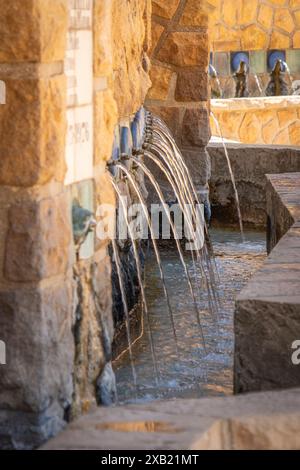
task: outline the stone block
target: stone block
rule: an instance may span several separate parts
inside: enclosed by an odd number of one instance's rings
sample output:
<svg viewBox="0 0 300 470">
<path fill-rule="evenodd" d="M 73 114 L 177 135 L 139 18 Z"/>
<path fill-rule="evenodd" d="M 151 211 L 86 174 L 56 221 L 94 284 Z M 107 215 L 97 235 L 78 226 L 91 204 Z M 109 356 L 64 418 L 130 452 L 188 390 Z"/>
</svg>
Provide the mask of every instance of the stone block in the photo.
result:
<svg viewBox="0 0 300 470">
<path fill-rule="evenodd" d="M 290 36 L 287 34 L 282 33 L 277 31 L 273 31 L 270 40 L 270 44 L 269 48 L 272 49 L 286 49 L 290 47 Z"/>
<path fill-rule="evenodd" d="M 94 5 L 94 20 L 93 24 L 94 30 L 94 74 L 96 77 L 107 76 L 111 75 L 113 70 L 113 60 L 112 37 L 112 0 L 95 0 Z"/>
<path fill-rule="evenodd" d="M 0 30 L 1 43 L 0 54 L 0 62 L 52 62 L 64 60 L 66 41 L 66 37 L 68 22 L 68 0 L 53 0 L 45 2 L 44 0 L 17 0 L 8 2 L 5 0 L 0 0 L 1 19 Z"/>
<path fill-rule="evenodd" d="M 260 74 L 266 73 L 266 52 L 264 51 L 251 51 L 250 54 L 250 67 L 251 73 Z"/>
<path fill-rule="evenodd" d="M 9 222 L 9 226 L 6 238 L 6 249 L 4 267 L 4 275 L 7 280 L 21 282 L 38 281 L 63 273 L 68 269 L 71 258 L 72 237 L 71 228 L 71 210 L 68 197 L 66 193 L 62 193 L 54 198 L 45 198 L 40 201 L 31 201 L 20 204 L 16 204 L 11 206 L 8 213 Z"/>
<path fill-rule="evenodd" d="M 147 109 L 161 118 L 167 125 L 178 144 L 180 141 L 180 134 L 179 136 L 180 128 L 180 120 L 181 112 L 180 108 L 176 107 L 158 106 L 152 105 L 149 102 Z"/>
<path fill-rule="evenodd" d="M 66 123 L 65 107 L 66 99 L 66 84 L 64 76 L 58 76 L 53 78 L 36 80 L 6 79 L 6 106 L 0 106 L 0 184 L 23 187 L 46 183 L 53 178 L 58 181 L 63 181 L 66 169 L 65 160 L 65 145 Z"/>
<path fill-rule="evenodd" d="M 164 42 L 156 57 L 160 61 L 177 66 L 186 66 L 197 65 L 206 68 L 209 60 L 208 56 L 209 46 L 207 33 L 185 32 L 170 32 Z"/>
<path fill-rule="evenodd" d="M 191 26 L 195 27 L 208 28 L 208 12 L 203 10 L 203 5 L 197 0 L 187 0 L 186 4 L 179 22 L 180 26 Z"/>
<path fill-rule="evenodd" d="M 191 69 L 187 68 L 179 69 L 177 75 L 177 82 L 175 92 L 175 100 L 181 102 L 208 101 L 208 80 L 207 73 L 202 70 L 204 69 L 195 67 Z"/>
<path fill-rule="evenodd" d="M 173 73 L 170 69 L 156 65 L 151 66 L 150 78 L 152 82 L 152 86 L 148 94 L 148 99 L 159 100 L 165 101 L 168 97 L 170 86 L 171 80 Z"/>
<path fill-rule="evenodd" d="M 291 145 L 299 146 L 300 144 L 300 120 L 297 120 L 297 121 L 291 124 L 288 129 L 289 130 L 290 142 Z"/>
<path fill-rule="evenodd" d="M 242 122 L 239 131 L 240 142 L 251 143 L 255 143 L 260 141 L 261 139 L 261 123 L 257 116 L 251 112 L 247 113 L 245 113 L 245 116 Z"/>
<path fill-rule="evenodd" d="M 182 146 L 206 146 L 209 141 L 211 136 L 209 122 L 209 117 L 207 109 L 187 109 L 184 115 L 182 127 Z"/>
<path fill-rule="evenodd" d="M 164 0 L 152 0 L 152 11 L 153 15 L 156 15 L 167 19 L 171 19 L 174 15 L 180 3 L 180 0 L 170 0 L 167 2 Z"/>
<path fill-rule="evenodd" d="M 238 14 L 238 21 L 240 25 L 242 25 L 252 23 L 256 20 L 257 13 L 259 1 L 257 0 L 251 0 L 251 2 L 250 2 L 246 0 L 246 1 L 241 2 Z"/>
<path fill-rule="evenodd" d="M 154 21 L 152 21 L 152 26 L 151 37 L 152 35 L 151 41 L 151 45 L 150 54 L 153 53 L 153 52 L 158 44 L 159 41 L 164 30 L 164 27 L 158 23 L 157 23 Z"/>
<path fill-rule="evenodd" d="M 111 158 L 114 136 L 114 131 L 118 118 L 117 104 L 110 89 L 104 91 L 96 92 L 94 96 L 94 164 L 97 165 L 102 162 L 102 163 L 107 161 Z"/>
<path fill-rule="evenodd" d="M 253 24 L 248 26 L 243 30 L 242 39 L 242 46 L 243 50 L 264 50 L 268 47 L 269 38 L 268 34 L 264 31 L 258 26 Z"/>
<path fill-rule="evenodd" d="M 295 33 L 293 37 L 293 47 L 296 48 L 300 48 L 300 31 L 299 31 L 295 32 Z"/>
<path fill-rule="evenodd" d="M 287 63 L 289 66 L 291 73 L 299 73 L 300 71 L 300 50 L 297 50 L 291 49 L 286 51 L 286 59 Z"/>
<path fill-rule="evenodd" d="M 258 18 L 258 22 L 265 28 L 268 30 L 271 28 L 273 21 L 273 8 L 270 6 L 265 4 L 261 4 L 259 8 Z"/>
<path fill-rule="evenodd" d="M 0 384 L 0 433 L 1 437 L 0 448 L 29 448 L 36 447 L 62 429 L 64 425 L 64 417 L 72 401 L 73 385 L 74 340 L 72 332 L 73 321 L 72 284 L 72 278 L 68 277 L 56 280 L 44 287 L 27 287 L 20 286 L 14 290 L 0 291 L 0 325 L 1 337 L 6 344 L 7 360 L 6 366 L 1 367 Z"/>
</svg>

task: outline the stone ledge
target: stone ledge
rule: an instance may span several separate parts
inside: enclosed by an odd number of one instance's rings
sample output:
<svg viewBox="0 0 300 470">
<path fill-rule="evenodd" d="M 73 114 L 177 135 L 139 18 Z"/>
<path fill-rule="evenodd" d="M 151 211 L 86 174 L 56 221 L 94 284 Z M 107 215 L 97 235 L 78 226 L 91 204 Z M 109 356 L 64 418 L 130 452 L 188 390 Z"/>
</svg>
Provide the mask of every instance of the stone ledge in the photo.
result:
<svg viewBox="0 0 300 470">
<path fill-rule="evenodd" d="M 244 392 L 285 388 L 298 386 L 300 382 L 300 367 L 292 364 L 292 343 L 300 338 L 300 173 L 289 173 L 280 175 L 268 175 L 267 194 L 268 231 L 269 247 L 274 247 L 269 257 L 263 266 L 255 275 L 237 299 L 235 318 L 235 359 L 234 372 L 235 392 Z"/>
<path fill-rule="evenodd" d="M 175 400 L 123 407 L 107 408 L 100 408 L 70 424 L 65 431 L 42 447 L 42 450 L 92 449 L 96 450 L 151 449 L 185 450 L 216 449 L 285 449 L 300 448 L 299 418 L 300 390 L 296 389 L 282 392 L 271 392 L 232 397 Z"/>
</svg>

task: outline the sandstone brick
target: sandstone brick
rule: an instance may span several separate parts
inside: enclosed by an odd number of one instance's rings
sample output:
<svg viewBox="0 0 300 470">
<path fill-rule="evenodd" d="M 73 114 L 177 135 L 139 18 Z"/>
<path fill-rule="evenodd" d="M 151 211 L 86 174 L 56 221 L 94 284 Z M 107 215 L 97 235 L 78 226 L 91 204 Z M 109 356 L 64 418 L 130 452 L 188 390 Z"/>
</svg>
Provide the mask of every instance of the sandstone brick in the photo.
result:
<svg viewBox="0 0 300 470">
<path fill-rule="evenodd" d="M 34 201 L 26 203 L 13 205 L 9 210 L 9 227 L 6 238 L 6 248 L 4 270 L 4 275 L 7 280 L 14 281 L 36 281 L 63 273 L 68 269 L 71 259 L 71 247 L 72 241 L 70 208 L 68 196 L 64 193 L 54 198 L 44 199 L 40 202 Z"/>
<path fill-rule="evenodd" d="M 267 34 L 261 29 L 256 25 L 251 25 L 247 27 L 246 27 L 242 35 L 242 45 L 243 49 L 248 50 L 263 50 L 267 48 L 268 42 L 269 39 Z"/>
<path fill-rule="evenodd" d="M 149 91 L 148 95 L 148 99 L 161 100 L 165 100 L 167 99 L 170 87 L 170 84 L 173 72 L 169 68 L 153 65 L 151 69 L 150 76 L 152 83 L 152 87 Z"/>
<path fill-rule="evenodd" d="M 183 66 L 198 65 L 206 68 L 208 64 L 208 35 L 205 33 L 183 32 L 175 32 L 168 35 L 157 55 L 157 60 L 177 66 Z"/>
<path fill-rule="evenodd" d="M 21 62 L 25 61 L 34 62 L 51 62 L 63 60 L 65 55 L 66 39 L 66 35 L 68 23 L 68 4 L 67 0 L 54 0 L 45 2 L 44 0 L 16 0 L 12 2 L 8 2 L 5 0 L 0 0 L 0 9 L 2 17 L 0 27 L 1 46 L 0 49 L 0 62 Z"/>
<path fill-rule="evenodd" d="M 56 432 L 60 429 L 54 428 L 56 419 L 62 428 L 64 413 L 72 401 L 73 385 L 74 338 L 72 332 L 73 321 L 72 278 L 67 277 L 53 281 L 50 285 L 42 287 L 25 287 L 21 285 L 15 290 L 0 290 L 0 308 L 1 312 L 0 321 L 1 338 L 7 344 L 7 367 L 2 368 L 0 378 L 0 393 L 1 413 L 3 409 L 15 411 L 11 418 L 11 430 L 13 430 L 13 421 L 19 421 L 19 427 L 24 417 L 24 412 L 28 413 L 32 412 L 36 414 L 36 421 L 39 413 L 52 408 L 53 417 L 49 412 L 48 433 L 52 431 Z M 47 435 L 47 430 L 40 430 L 42 436 L 38 436 L 38 422 L 33 426 L 34 421 L 32 416 L 32 425 L 27 427 L 26 432 L 28 441 L 39 438 L 43 440 Z M 39 423 L 42 429 L 45 422 Z M 19 429 L 20 434 L 25 431 Z"/>
<path fill-rule="evenodd" d="M 275 26 L 287 32 L 287 33 L 291 33 L 294 29 L 294 21 L 292 16 L 288 8 L 281 8 L 275 10 L 274 22 Z"/>
<path fill-rule="evenodd" d="M 112 0 L 95 0 L 94 9 L 94 74 L 96 77 L 103 76 L 109 76 L 112 72 L 113 57 L 112 44 Z"/>
<path fill-rule="evenodd" d="M 270 48 L 273 49 L 284 49 L 289 48 L 290 44 L 290 39 L 289 35 L 284 34 L 277 31 L 273 31 L 270 40 Z"/>
<path fill-rule="evenodd" d="M 176 12 L 180 2 L 180 0 L 168 0 L 168 3 L 164 0 L 152 0 L 152 10 L 154 15 L 156 15 L 160 16 L 164 18 L 171 19 Z"/>
<path fill-rule="evenodd" d="M 208 101 L 208 80 L 207 73 L 202 70 L 204 69 L 195 67 L 191 69 L 187 68 L 178 70 L 177 79 L 177 83 L 175 93 L 175 101 L 187 101 L 185 102 L 193 101 Z"/>
<path fill-rule="evenodd" d="M 237 25 L 238 23 L 238 13 L 240 9 L 240 5 L 234 0 L 228 0 L 224 6 L 223 13 L 222 11 L 224 21 L 228 26 L 233 27 Z"/>
<path fill-rule="evenodd" d="M 252 143 L 256 143 L 260 140 L 261 134 L 261 124 L 258 118 L 253 113 L 249 112 L 250 113 L 246 113 L 244 119 L 241 124 L 239 132 L 239 135 L 241 142 Z"/>
<path fill-rule="evenodd" d="M 300 48 L 300 31 L 298 31 L 294 34 L 293 39 L 293 47 L 296 48 Z"/>
<path fill-rule="evenodd" d="M 297 28 L 300 28 L 300 10 L 296 11 L 294 13 L 295 20 L 295 24 Z"/>
<path fill-rule="evenodd" d="M 291 145 L 299 146 L 300 144 L 300 119 L 289 126 L 288 130 L 289 130 L 290 141 Z"/>
<path fill-rule="evenodd" d="M 261 4 L 259 8 L 258 18 L 258 22 L 267 29 L 269 30 L 271 28 L 273 20 L 273 8 L 268 5 L 264 4 Z"/>
<path fill-rule="evenodd" d="M 95 93 L 94 98 L 94 131 L 95 129 L 94 142 L 95 149 L 94 156 L 94 160 L 95 166 L 101 162 L 108 161 L 111 156 L 114 137 L 114 129 L 118 120 L 118 114 L 117 105 L 115 101 L 111 90 L 106 90 Z"/>
<path fill-rule="evenodd" d="M 65 113 L 65 95 L 66 85 L 64 76 L 59 76 L 48 79 L 34 80 L 19 80 L 5 79 L 7 93 L 5 106 L 0 106 L 0 184 L 16 186 L 31 186 L 35 184 L 42 184 L 53 178 L 59 181 L 63 181 L 66 169 L 64 153 L 65 149 L 66 118 Z"/>
<path fill-rule="evenodd" d="M 210 133 L 209 120 L 207 109 L 187 109 L 184 116 L 183 120 L 182 129 L 182 145 L 191 146 L 206 146 L 210 139 L 211 135 Z"/>
<path fill-rule="evenodd" d="M 269 144 L 272 142 L 278 131 L 279 126 L 277 117 L 275 117 L 271 120 L 263 127 L 262 132 L 264 143 Z"/>
<path fill-rule="evenodd" d="M 207 11 L 204 11 L 203 6 L 198 0 L 187 0 L 187 2 L 181 17 L 180 21 L 180 25 L 185 26 L 196 26 L 206 28 L 208 27 L 208 15 Z"/>
<path fill-rule="evenodd" d="M 258 6 L 259 3 L 258 0 L 251 0 L 251 2 L 247 1 L 245 1 L 241 2 L 239 10 L 239 23 L 242 24 L 248 24 L 254 22 L 256 18 Z"/>
<path fill-rule="evenodd" d="M 277 145 L 289 145 L 289 134 L 288 129 L 284 129 L 278 132 L 278 133 L 273 140 L 272 144 Z"/>
<path fill-rule="evenodd" d="M 164 30 L 164 27 L 154 21 L 152 23 L 152 36 L 151 53 L 152 53 L 156 47 L 162 34 Z"/>
</svg>

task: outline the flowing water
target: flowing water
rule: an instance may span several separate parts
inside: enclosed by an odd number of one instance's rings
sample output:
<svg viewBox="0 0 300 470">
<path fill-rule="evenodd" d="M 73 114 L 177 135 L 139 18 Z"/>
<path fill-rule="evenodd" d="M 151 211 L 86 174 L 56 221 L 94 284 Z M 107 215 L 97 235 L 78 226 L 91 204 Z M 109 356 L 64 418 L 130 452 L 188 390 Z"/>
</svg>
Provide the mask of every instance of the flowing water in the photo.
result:
<svg viewBox="0 0 300 470">
<path fill-rule="evenodd" d="M 177 354 L 172 333 L 172 327 L 159 270 L 154 254 L 147 259 L 145 271 L 145 291 L 159 378 L 159 385 L 156 384 L 146 323 L 143 336 L 131 348 L 136 371 L 137 391 L 137 401 L 135 397 L 135 386 L 132 379 L 131 364 L 129 353 L 123 354 L 114 364 L 118 387 L 119 403 L 142 402 L 176 397 L 195 398 L 210 395 L 232 394 L 233 346 L 233 315 L 235 298 L 255 270 L 259 268 L 266 256 L 264 234 L 256 232 L 245 232 L 245 243 L 242 244 L 239 231 L 215 229 L 211 231 L 216 260 L 220 276 L 219 295 L 221 304 L 218 330 L 208 309 L 207 292 L 203 292 L 198 304 L 202 319 L 207 351 L 204 351 L 199 336 L 197 321 L 195 317 L 193 301 L 190 295 L 183 267 L 174 248 L 161 250 L 161 259 L 173 313 L 178 340 L 179 354 Z M 186 260 L 195 285 L 196 283 L 192 268 L 192 259 L 188 256 Z"/>
</svg>

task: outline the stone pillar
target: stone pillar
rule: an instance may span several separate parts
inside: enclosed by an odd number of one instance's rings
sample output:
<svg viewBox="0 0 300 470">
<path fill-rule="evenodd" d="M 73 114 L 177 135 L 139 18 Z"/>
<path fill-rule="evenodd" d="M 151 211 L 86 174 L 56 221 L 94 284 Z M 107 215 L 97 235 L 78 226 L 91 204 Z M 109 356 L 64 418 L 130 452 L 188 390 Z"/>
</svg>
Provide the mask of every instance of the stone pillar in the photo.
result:
<svg viewBox="0 0 300 470">
<path fill-rule="evenodd" d="M 210 174 L 210 165 L 209 158 L 205 149 L 210 138 L 209 115 L 208 69 L 209 59 L 208 22 L 208 13 L 214 8 L 209 2 L 202 0 L 172 0 L 168 2 L 161 0 L 152 0 L 153 13 L 152 18 L 152 68 L 151 73 L 152 87 L 148 95 L 147 106 L 150 110 L 162 117 L 171 129 L 178 144 L 181 149 L 193 176 L 195 184 L 200 192 L 206 187 Z"/>
<path fill-rule="evenodd" d="M 0 339 L 6 344 L 6 364 L 0 366 L 0 448 L 32 448 L 62 428 L 64 419 L 72 400 L 72 384 L 74 345 L 72 330 L 72 240 L 69 198 L 63 183 L 66 169 L 65 152 L 66 117 L 65 113 L 66 91 L 63 62 L 65 53 L 67 22 L 67 0 L 13 0 L 9 2 L 0 0 L 0 79 L 6 86 L 5 104 L 0 106 L 0 331 Z"/>
</svg>

